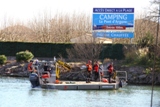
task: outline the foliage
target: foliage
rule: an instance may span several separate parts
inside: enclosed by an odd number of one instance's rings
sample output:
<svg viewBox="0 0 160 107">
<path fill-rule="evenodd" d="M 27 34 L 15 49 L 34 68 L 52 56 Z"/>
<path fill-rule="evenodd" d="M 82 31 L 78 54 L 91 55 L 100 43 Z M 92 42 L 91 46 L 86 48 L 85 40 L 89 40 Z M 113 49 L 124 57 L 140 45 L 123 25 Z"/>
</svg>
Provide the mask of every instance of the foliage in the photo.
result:
<svg viewBox="0 0 160 107">
<path fill-rule="evenodd" d="M 7 57 L 4 55 L 0 55 L 0 65 L 5 64 L 7 60 Z"/>
<path fill-rule="evenodd" d="M 151 72 L 151 68 L 146 68 L 146 74 L 149 74 Z"/>
<path fill-rule="evenodd" d="M 7 56 L 15 56 L 16 53 L 25 50 L 23 49 L 28 50 L 33 53 L 34 57 L 48 57 L 53 58 L 53 56 L 59 57 L 59 55 L 60 53 L 63 58 L 67 59 L 69 58 L 68 55 L 68 51 L 67 53 L 66 49 L 72 49 L 75 45 L 76 44 L 59 43 L 35 43 L 17 42 L 0 42 L 0 54 L 5 54 Z M 122 44 L 101 44 L 99 45 L 103 45 L 101 50 L 100 51 L 99 59 L 103 60 L 103 59 L 107 58 L 112 59 L 123 60 L 125 56 L 124 55 L 123 49 L 124 45 Z M 98 49 L 94 50 L 96 51 L 100 50 Z M 86 50 L 88 49 L 83 49 Z M 127 45 L 129 45 L 128 43 Z"/>
<path fill-rule="evenodd" d="M 27 61 L 31 60 L 34 56 L 32 53 L 27 50 L 25 51 L 23 51 L 16 53 L 16 58 L 17 62 L 23 61 Z"/>
<path fill-rule="evenodd" d="M 143 58 L 142 59 L 144 64 L 146 64 L 148 68 L 153 68 L 154 65 L 155 67 L 155 71 L 159 71 L 160 69 L 159 70 L 160 66 L 160 56 L 159 58 L 160 55 L 157 53 L 159 53 L 159 49 L 158 48 L 160 47 L 157 47 L 157 52 L 155 51 L 156 49 L 156 44 L 154 43 L 154 39 L 153 35 L 152 35 L 149 33 L 147 33 L 146 36 L 145 36 L 140 40 L 137 42 L 139 47 L 143 48 L 147 47 L 148 49 L 148 54 Z M 155 60 L 155 62 L 153 61 Z M 154 58 L 155 56 L 155 59 Z"/>
<path fill-rule="evenodd" d="M 143 48 L 138 47 L 139 45 L 139 44 L 136 46 L 125 46 L 124 52 L 125 54 L 125 63 L 128 65 L 138 65 L 146 67 L 149 65 L 151 65 L 151 61 L 149 56 L 149 52 L 147 47 L 141 47 Z"/>
<path fill-rule="evenodd" d="M 150 66 L 151 67 L 152 66 L 152 62 L 153 62 L 148 56 L 147 54 L 142 55 L 137 51 L 129 51 L 131 52 L 127 52 L 125 55 L 125 63 L 128 65 L 137 65 L 146 67 Z"/>
<path fill-rule="evenodd" d="M 124 47 L 124 45 L 122 44 L 103 44 L 103 49 L 100 54 L 100 59 L 103 59 L 107 58 L 117 60 L 121 60 L 125 58 L 123 49 Z"/>
<path fill-rule="evenodd" d="M 155 54 L 155 45 L 153 41 L 154 41 L 154 40 L 153 36 L 149 33 L 147 33 L 146 36 L 143 37 L 137 41 L 137 44 L 135 48 L 132 47 L 132 48 L 125 49 L 127 50 L 125 53 L 125 63 L 128 65 L 135 65 L 142 66 L 146 68 L 147 72 L 150 72 L 150 69 L 153 68 L 154 64 L 155 63 L 155 67 L 155 71 L 159 71 L 160 69 L 160 54 Z M 155 57 L 155 61 L 154 63 L 154 55 L 156 55 Z M 158 48 L 157 50 L 159 50 Z"/>
<path fill-rule="evenodd" d="M 147 55 L 143 55 L 145 56 L 140 56 L 138 57 L 136 63 L 137 61 L 137 65 L 139 65 L 146 66 L 146 67 L 152 64 L 149 62 L 151 62 L 149 58 L 148 59 Z"/>
<path fill-rule="evenodd" d="M 155 51 L 154 39 L 153 35 L 148 32 L 147 34 L 146 32 L 146 36 L 143 37 L 137 41 L 137 46 L 142 49 L 148 48 L 148 51 L 146 57 L 147 57 L 151 60 L 155 59 L 154 58 L 154 49 Z M 143 57 L 143 59 L 144 59 L 144 58 Z"/>
<path fill-rule="evenodd" d="M 53 43 L 64 43 L 68 42 L 69 43 L 71 38 L 73 38 L 84 35 L 87 33 L 90 33 L 91 29 L 91 20 L 90 22 L 91 16 L 85 13 L 74 13 L 69 15 L 67 14 L 58 13 L 54 14 L 51 18 L 51 15 L 47 14 L 49 12 L 44 12 L 44 13 L 39 16 L 40 17 L 35 17 L 35 19 L 29 21 L 28 24 L 19 23 L 15 23 L 14 20 L 10 20 L 9 22 L 11 23 L 7 24 L 7 20 L 3 21 L 2 25 L 4 29 L 3 28 L 0 32 L 0 41 L 17 41 L 34 42 Z"/>
<path fill-rule="evenodd" d="M 146 34 L 146 35 L 138 40 L 137 41 L 137 46 L 140 48 L 151 47 L 153 44 L 154 39 L 153 34 L 152 36 L 149 32 L 147 33 Z"/>
<path fill-rule="evenodd" d="M 125 63 L 128 64 L 133 64 L 134 63 L 136 58 L 137 58 L 138 54 L 137 56 L 136 52 L 132 51 L 128 52 L 125 54 Z"/>
<path fill-rule="evenodd" d="M 102 50 L 103 44 L 99 43 L 95 43 L 93 42 L 91 43 L 77 44 L 73 45 L 73 48 L 69 49 L 66 50 L 68 54 L 68 58 L 73 60 L 74 59 L 78 60 L 76 59 L 78 59 L 82 61 L 91 60 L 94 62 L 95 61 L 99 59 L 100 53 Z"/>
</svg>

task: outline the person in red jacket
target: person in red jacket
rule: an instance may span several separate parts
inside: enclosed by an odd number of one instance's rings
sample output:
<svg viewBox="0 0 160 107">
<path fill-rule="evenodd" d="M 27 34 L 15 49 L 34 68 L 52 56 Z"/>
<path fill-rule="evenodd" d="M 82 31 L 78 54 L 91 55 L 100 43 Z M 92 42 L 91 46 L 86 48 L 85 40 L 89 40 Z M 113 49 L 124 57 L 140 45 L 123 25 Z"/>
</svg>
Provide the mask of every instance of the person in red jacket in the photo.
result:
<svg viewBox="0 0 160 107">
<path fill-rule="evenodd" d="M 86 63 L 87 69 L 87 76 L 86 83 L 90 83 L 91 76 L 92 72 L 92 64 L 90 60 L 89 60 L 87 64 Z"/>
<path fill-rule="evenodd" d="M 111 83 L 111 78 L 113 73 L 114 67 L 113 68 L 113 64 L 112 61 L 108 67 L 107 67 L 109 75 L 109 83 Z"/>
<path fill-rule="evenodd" d="M 94 74 L 94 79 L 96 82 L 99 77 L 99 67 L 100 69 L 98 61 L 96 61 L 93 67 L 93 69 L 95 76 Z"/>
<path fill-rule="evenodd" d="M 29 64 L 28 64 L 27 69 L 31 74 L 33 71 L 34 70 L 32 64 L 33 66 L 33 60 L 30 60 Z"/>
</svg>

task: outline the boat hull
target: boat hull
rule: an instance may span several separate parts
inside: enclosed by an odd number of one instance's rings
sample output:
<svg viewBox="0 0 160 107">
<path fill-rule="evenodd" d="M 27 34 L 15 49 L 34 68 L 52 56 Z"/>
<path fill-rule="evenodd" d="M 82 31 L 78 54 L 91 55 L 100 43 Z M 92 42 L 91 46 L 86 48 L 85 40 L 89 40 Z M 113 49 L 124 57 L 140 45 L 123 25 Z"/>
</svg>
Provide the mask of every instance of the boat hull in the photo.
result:
<svg viewBox="0 0 160 107">
<path fill-rule="evenodd" d="M 47 89 L 51 89 L 66 90 L 114 90 L 119 89 L 119 83 L 110 83 L 96 82 L 87 83 L 83 82 L 76 82 L 72 83 L 62 82 L 62 84 L 57 84 L 51 83 L 41 84 L 41 87 Z"/>
</svg>

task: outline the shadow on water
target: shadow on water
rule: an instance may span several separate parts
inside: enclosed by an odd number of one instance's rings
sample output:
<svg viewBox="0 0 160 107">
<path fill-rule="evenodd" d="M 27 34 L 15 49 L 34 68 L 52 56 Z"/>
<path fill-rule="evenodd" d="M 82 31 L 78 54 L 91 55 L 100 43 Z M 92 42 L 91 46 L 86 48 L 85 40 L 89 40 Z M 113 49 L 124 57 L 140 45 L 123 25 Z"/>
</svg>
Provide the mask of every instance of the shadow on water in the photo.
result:
<svg viewBox="0 0 160 107">
<path fill-rule="evenodd" d="M 36 93 L 41 93 L 42 96 L 55 95 L 56 95 L 56 94 L 58 90 L 54 89 L 44 89 L 39 87 L 33 88 L 30 87 L 29 91 L 29 95 L 34 95 Z"/>
</svg>

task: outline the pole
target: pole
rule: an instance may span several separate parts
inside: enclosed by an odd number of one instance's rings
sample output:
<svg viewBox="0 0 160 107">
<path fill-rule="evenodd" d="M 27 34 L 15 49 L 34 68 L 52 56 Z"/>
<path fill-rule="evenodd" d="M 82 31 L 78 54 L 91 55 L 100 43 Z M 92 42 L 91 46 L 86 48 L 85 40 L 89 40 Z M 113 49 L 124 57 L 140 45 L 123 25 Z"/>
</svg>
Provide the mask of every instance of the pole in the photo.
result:
<svg viewBox="0 0 160 107">
<path fill-rule="evenodd" d="M 160 10 L 160 1 L 159 3 L 158 1 L 159 5 L 158 11 L 159 9 L 158 16 L 157 28 L 156 37 L 156 43 L 154 55 L 153 69 L 152 76 L 152 86 L 151 99 L 151 103 L 150 107 L 152 107 L 153 99 L 153 92 L 154 88 L 155 74 L 155 69 L 156 57 L 157 53 L 158 41 L 159 28 L 159 24 Z"/>
<path fill-rule="evenodd" d="M 130 44 L 132 44 L 132 37 L 130 40 Z"/>
</svg>

